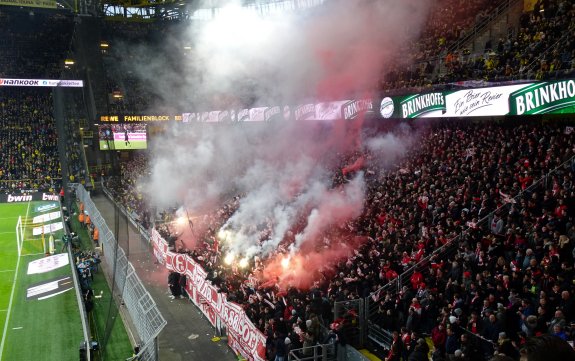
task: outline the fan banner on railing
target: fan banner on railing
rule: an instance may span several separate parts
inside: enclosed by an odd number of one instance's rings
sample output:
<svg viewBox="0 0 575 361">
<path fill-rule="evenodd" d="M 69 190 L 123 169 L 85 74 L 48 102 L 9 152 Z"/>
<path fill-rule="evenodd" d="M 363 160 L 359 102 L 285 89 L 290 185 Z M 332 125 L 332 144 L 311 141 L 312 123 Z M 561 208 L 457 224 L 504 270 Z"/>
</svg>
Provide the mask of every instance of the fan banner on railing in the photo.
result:
<svg viewBox="0 0 575 361">
<path fill-rule="evenodd" d="M 151 236 L 154 252 L 160 263 L 165 264 L 167 269 L 186 275 L 187 279 L 186 290 L 194 303 L 208 319 L 213 326 L 218 325 L 218 320 L 226 326 L 229 346 L 248 360 L 253 361 L 265 361 L 265 337 L 249 319 L 241 306 L 233 302 L 228 302 L 224 293 L 219 292 L 218 288 L 206 280 L 207 272 L 192 258 L 186 254 L 175 253 L 168 250 L 167 242 L 161 236 L 156 229 L 152 229 Z"/>
</svg>

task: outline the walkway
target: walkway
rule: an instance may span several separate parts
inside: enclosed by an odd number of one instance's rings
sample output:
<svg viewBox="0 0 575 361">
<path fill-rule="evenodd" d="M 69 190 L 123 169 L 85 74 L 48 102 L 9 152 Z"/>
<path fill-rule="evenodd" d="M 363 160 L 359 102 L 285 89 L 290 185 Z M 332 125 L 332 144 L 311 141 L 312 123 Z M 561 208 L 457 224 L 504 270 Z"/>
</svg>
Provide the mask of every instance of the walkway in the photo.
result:
<svg viewBox="0 0 575 361">
<path fill-rule="evenodd" d="M 227 345 L 226 341 L 212 342 L 211 339 L 214 335 L 214 329 L 200 311 L 188 299 L 170 300 L 167 283 L 167 272 L 163 266 L 155 263 L 151 248 L 119 210 L 116 212 L 120 215 L 116 226 L 114 204 L 104 195 L 93 195 L 92 199 L 104 217 L 111 230 L 115 232 L 121 246 L 135 268 L 138 275 L 150 293 L 167 322 L 167 326 L 159 336 L 159 360 L 164 361 L 201 361 L 216 360 L 220 361 L 237 360 L 235 354 Z"/>
</svg>

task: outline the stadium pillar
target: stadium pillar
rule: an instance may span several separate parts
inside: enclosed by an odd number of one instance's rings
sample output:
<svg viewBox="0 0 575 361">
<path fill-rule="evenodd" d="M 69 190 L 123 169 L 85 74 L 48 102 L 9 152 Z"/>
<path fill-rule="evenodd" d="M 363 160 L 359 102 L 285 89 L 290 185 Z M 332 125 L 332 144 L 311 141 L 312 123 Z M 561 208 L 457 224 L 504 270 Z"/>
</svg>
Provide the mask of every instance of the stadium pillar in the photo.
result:
<svg viewBox="0 0 575 361">
<path fill-rule="evenodd" d="M 54 117 L 58 139 L 58 152 L 60 160 L 62 182 L 62 186 L 64 190 L 64 201 L 63 203 L 68 211 L 71 212 L 71 204 L 70 193 L 68 185 L 69 174 L 68 169 L 68 161 L 66 151 L 66 147 L 68 139 L 67 128 L 65 124 L 66 119 L 64 114 L 65 100 L 64 89 L 59 86 L 53 88 Z"/>
</svg>

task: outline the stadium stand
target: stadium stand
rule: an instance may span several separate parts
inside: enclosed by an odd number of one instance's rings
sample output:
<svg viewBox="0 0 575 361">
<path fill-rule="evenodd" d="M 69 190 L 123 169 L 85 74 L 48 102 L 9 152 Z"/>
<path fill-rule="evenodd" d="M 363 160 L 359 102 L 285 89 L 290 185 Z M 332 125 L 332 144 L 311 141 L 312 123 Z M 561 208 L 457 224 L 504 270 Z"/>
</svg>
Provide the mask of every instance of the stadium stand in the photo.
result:
<svg viewBox="0 0 575 361">
<path fill-rule="evenodd" d="M 369 322 L 391 334 L 395 332 L 388 359 L 393 361 L 396 350 L 407 360 L 412 353 L 423 353 L 417 339 L 427 336 L 436 348 L 436 359 L 487 360 L 496 352 L 516 359 L 521 345 L 531 336 L 550 333 L 572 340 L 575 318 L 573 268 L 574 153 L 573 136 L 562 124 L 468 123 L 443 122 L 434 125 L 422 138 L 421 147 L 411 153 L 395 171 L 380 173 L 370 180 L 369 206 L 354 224 L 356 233 L 369 239 L 354 257 L 339 264 L 332 274 L 318 280 L 318 284 L 310 290 L 291 289 L 283 290 L 272 284 L 258 284 L 256 275 L 261 265 L 257 260 L 249 271 L 236 270 L 216 262 L 214 241 L 217 231 L 238 207 L 240 195 L 231 198 L 207 216 L 203 245 L 193 250 L 186 250 L 165 225 L 158 228 L 174 250 L 189 254 L 210 273 L 208 278 L 234 301 L 242 304 L 249 317 L 268 338 L 266 354 L 273 361 L 276 351 L 283 352 L 286 336 L 291 350 L 329 341 L 334 333 L 352 344 L 356 336 L 351 329 L 357 316 L 352 312 L 336 321 L 332 312 L 334 303 L 367 297 L 372 300 Z M 388 93 L 426 90 L 465 80 L 506 81 L 529 79 L 545 80 L 572 76 L 575 64 L 572 37 L 575 6 L 566 1 L 546 1 L 544 13 L 538 9 L 521 17 L 520 30 L 477 54 L 467 52 L 447 53 L 450 44 L 463 37 L 470 27 L 483 20 L 498 1 L 439 1 L 420 39 L 410 46 L 410 60 L 421 64 L 416 72 L 398 67 L 387 72 L 380 88 Z M 138 157 L 122 166 L 122 178 L 109 178 L 108 186 L 118 201 L 128 207 L 147 229 L 152 211 L 147 209 L 137 185 L 149 172 L 146 158 Z M 144 93 L 133 79 L 114 71 L 118 57 L 111 61 L 110 92 L 120 88 L 125 97 L 118 109 L 128 111 L 145 110 L 146 100 L 136 98 Z M 110 32 L 128 39 L 152 30 L 127 24 L 114 24 Z M 444 59 L 448 71 L 432 79 L 433 69 L 429 59 L 438 56 Z M 339 168 L 333 171 L 335 185 L 348 181 Z M 360 157 L 361 152 L 342 156 L 341 167 Z M 175 219 L 171 210 L 163 210 L 163 222 Z M 106 40 L 121 41 L 118 37 L 109 34 Z M 128 89 L 139 89 L 132 99 Z"/>
<path fill-rule="evenodd" d="M 245 271 L 222 265 L 215 242 L 217 231 L 239 206 L 240 195 L 233 196 L 206 216 L 199 248 L 186 250 L 166 225 L 157 226 L 174 251 L 189 254 L 209 272 L 208 279 L 228 295 L 228 300 L 240 303 L 255 325 L 267 336 L 266 352 L 268 359 L 292 349 L 328 342 L 337 335 L 339 341 L 353 344 L 357 336 L 352 329 L 358 315 L 351 311 L 336 320 L 333 311 L 334 302 L 370 298 L 369 322 L 393 335 L 387 360 L 412 359 L 427 352 L 419 338 L 427 336 L 435 346 L 437 359 L 487 360 L 496 352 L 517 359 L 528 337 L 549 334 L 568 340 L 575 339 L 575 287 L 574 280 L 575 204 L 575 142 L 571 128 L 562 123 L 533 123 L 522 120 L 501 123 L 440 121 L 429 124 L 418 145 L 393 171 L 366 167 L 369 194 L 363 214 L 351 224 L 355 235 L 367 239 L 354 255 L 319 277 L 312 289 L 282 288 L 272 282 L 263 284 L 257 278 L 264 261 L 255 259 Z M 383 91 L 423 90 L 465 80 L 505 81 L 527 79 L 545 80 L 575 75 L 574 5 L 564 0 L 548 0 L 544 10 L 522 15 L 520 31 L 477 54 L 444 52 L 475 23 L 481 21 L 498 3 L 492 0 L 439 0 L 420 39 L 410 47 L 410 59 L 422 65 L 416 73 L 398 67 L 388 72 L 381 84 Z M 59 189 L 60 172 L 50 92 L 43 90 L 1 89 L 0 96 L 0 190 L 49 188 Z M 29 14 L 0 12 L 0 28 L 5 35 L 0 42 L 0 77 L 19 77 L 57 78 L 71 30 L 71 19 L 58 15 Z M 111 113 L 132 113 L 147 109 L 153 101 L 135 75 L 123 71 L 131 59 L 120 52 L 122 42 L 159 41 L 169 25 L 111 22 L 105 26 L 104 39 L 114 45 L 104 57 L 109 95 L 122 94 L 109 104 Z M 106 184 L 114 197 L 146 230 L 152 226 L 151 218 L 158 210 L 149 209 L 139 186 L 149 173 L 149 161 L 143 153 L 122 164 L 119 177 L 109 177 Z M 71 174 L 77 178 L 84 176 L 78 131 L 71 123 L 67 148 Z M 361 150 L 341 156 L 340 167 L 332 170 L 334 187 L 348 182 L 349 176 L 340 170 L 360 157 L 378 157 Z M 444 56 L 448 72 L 433 80 L 430 58 Z M 77 264 L 89 283 L 89 263 L 82 259 Z M 160 210 L 165 224 L 175 218 L 173 210 Z"/>
<path fill-rule="evenodd" d="M 0 30 L 3 36 L 0 42 L 0 78 L 21 78 L 24 74 L 27 78 L 40 79 L 58 79 L 62 70 L 63 57 L 69 49 L 73 26 L 72 17 L 58 13 L 29 12 L 4 6 L 0 12 Z"/>
<path fill-rule="evenodd" d="M 54 189 L 59 190 L 60 168 L 56 144 L 57 142 L 51 110 L 52 106 L 50 91 L 43 89 L 4 88 L 0 93 L 0 149 L 2 154 L 0 169 L 0 189 L 4 191 L 16 189 Z"/>
<path fill-rule="evenodd" d="M 52 111 L 53 105 L 50 89 L 15 88 L 3 87 L 0 92 L 0 147 L 2 155 L 0 163 L 0 190 L 5 191 L 17 189 L 48 189 L 59 190 L 61 174 L 57 148 L 57 138 Z M 0 12 L 0 30 L 3 35 L 0 41 L 0 78 L 21 78 L 58 79 L 63 65 L 64 56 L 69 47 L 73 26 L 72 18 L 56 13 L 52 14 L 23 12 L 4 7 Z"/>
<path fill-rule="evenodd" d="M 331 312 L 334 302 L 371 296 L 378 310 L 371 320 L 384 329 L 409 334 L 414 344 L 402 350 L 410 353 L 420 335 L 430 335 L 442 356 L 452 356 L 459 350 L 469 355 L 472 349 L 482 359 L 488 359 L 504 340 L 502 332 L 517 345 L 527 336 L 545 333 L 571 332 L 571 323 L 575 321 L 573 273 L 573 212 L 575 191 L 573 187 L 575 143 L 567 128 L 559 124 L 511 124 L 441 122 L 434 125 L 422 138 L 421 147 L 412 151 L 397 169 L 370 179 L 368 207 L 354 225 L 356 234 L 370 237 L 356 255 L 338 265 L 332 275 L 318 279 L 318 284 L 308 291 L 293 288 L 283 291 L 273 284 L 258 284 L 255 280 L 260 264 L 256 260 L 250 274 L 216 263 L 212 239 L 219 228 L 238 206 L 238 198 L 231 199 L 210 215 L 203 246 L 193 250 L 184 250 L 164 225 L 161 230 L 174 249 L 191 254 L 209 273 L 208 278 L 233 300 L 243 305 L 250 318 L 268 337 L 268 354 L 272 355 L 277 341 L 289 336 L 293 349 L 325 341 L 320 329 L 334 322 Z M 415 266 L 419 265 L 409 278 L 403 279 L 401 293 L 380 289 Z M 438 255 L 434 251 L 455 241 L 455 252 Z M 341 172 L 334 172 L 335 183 L 347 181 Z M 139 158 L 137 168 L 142 176 L 147 170 Z M 342 158 L 342 165 L 348 164 L 357 154 Z M 134 181 L 139 174 L 124 172 Z M 169 221 L 173 215 L 168 212 L 165 216 Z M 116 194 L 123 192 L 116 186 Z M 134 199 L 135 194 L 123 198 Z"/>
<path fill-rule="evenodd" d="M 511 32 L 507 38 L 502 38 L 495 44 L 488 43 L 481 52 L 473 53 L 466 49 L 447 52 L 447 47 L 441 45 L 443 40 L 436 44 L 431 41 L 432 37 L 423 36 L 424 43 L 442 50 L 438 54 L 448 70 L 444 74 L 438 73 L 437 78 L 432 77 L 433 67 L 429 55 L 435 54 L 429 51 L 424 52 L 425 56 L 418 57 L 419 68 L 409 70 L 393 69 L 385 75 L 380 88 L 386 93 L 399 93 L 409 91 L 424 91 L 433 88 L 446 87 L 455 82 L 469 80 L 500 81 L 525 80 L 544 80 L 571 77 L 575 70 L 575 46 L 572 40 L 575 28 L 570 20 L 574 16 L 575 8 L 569 1 L 557 0 L 546 1 L 546 10 L 542 12 L 540 7 L 531 12 L 526 12 L 521 16 L 519 32 Z M 478 21 L 485 12 L 477 13 Z"/>
</svg>

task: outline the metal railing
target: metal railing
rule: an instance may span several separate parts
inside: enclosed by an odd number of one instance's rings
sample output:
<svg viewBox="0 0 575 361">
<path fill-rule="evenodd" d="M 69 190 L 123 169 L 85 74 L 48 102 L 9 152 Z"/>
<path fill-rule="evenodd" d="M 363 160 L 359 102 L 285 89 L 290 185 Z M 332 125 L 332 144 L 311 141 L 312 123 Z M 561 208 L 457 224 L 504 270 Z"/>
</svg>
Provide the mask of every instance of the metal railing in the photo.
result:
<svg viewBox="0 0 575 361">
<path fill-rule="evenodd" d="M 551 52 L 560 47 L 568 41 L 573 35 L 573 31 L 568 31 L 559 38 L 559 39 L 543 51 L 539 52 L 537 57 L 529 64 L 526 67 L 526 73 L 536 73 L 536 69 L 540 62 L 546 58 Z"/>
<path fill-rule="evenodd" d="M 321 345 L 316 345 L 292 350 L 289 352 L 288 359 L 290 361 L 331 361 L 337 359 L 336 353 L 336 349 L 335 344 L 323 344 Z"/>
<path fill-rule="evenodd" d="M 129 211 L 128 209 L 121 204 L 117 202 L 110 191 L 106 186 L 102 185 L 102 189 L 104 193 L 110 201 L 114 203 L 127 218 L 133 226 L 137 229 L 140 234 L 150 244 L 150 234 L 147 229 L 146 229 L 135 219 L 138 217 L 134 217 L 134 213 Z"/>
<path fill-rule="evenodd" d="M 84 203 L 85 209 L 91 217 L 92 223 L 100 230 L 100 239 L 105 253 L 102 258 L 108 272 L 113 272 L 110 276 L 114 281 L 112 287 L 114 293 L 118 295 L 125 305 L 138 336 L 141 342 L 140 351 L 137 356 L 138 361 L 158 361 L 157 342 L 157 337 L 167 323 L 158 309 L 156 304 L 137 275 L 133 266 L 129 261 L 123 249 L 117 244 L 117 240 L 92 200 L 90 195 L 82 185 L 75 184 L 74 186 L 77 198 Z"/>
<path fill-rule="evenodd" d="M 508 0 L 505 1 L 492 11 L 489 16 L 476 23 L 470 31 L 463 37 L 459 39 L 448 47 L 448 52 L 452 52 L 459 49 L 463 47 L 478 36 L 480 36 L 493 21 L 497 19 L 506 12 L 514 5 L 520 1 L 523 2 L 523 0 Z"/>
<path fill-rule="evenodd" d="M 336 320 L 342 318 L 349 317 L 351 320 L 351 326 L 348 343 L 355 348 L 363 348 L 366 330 L 365 323 L 360 320 L 365 319 L 365 302 L 362 298 L 358 299 L 335 302 L 334 305 L 334 319 Z"/>
<path fill-rule="evenodd" d="M 323 344 L 291 350 L 288 355 L 288 361 L 334 361 L 338 360 L 355 361 L 369 361 L 369 359 L 357 350 L 349 345 L 346 346 L 336 343 Z"/>
</svg>

